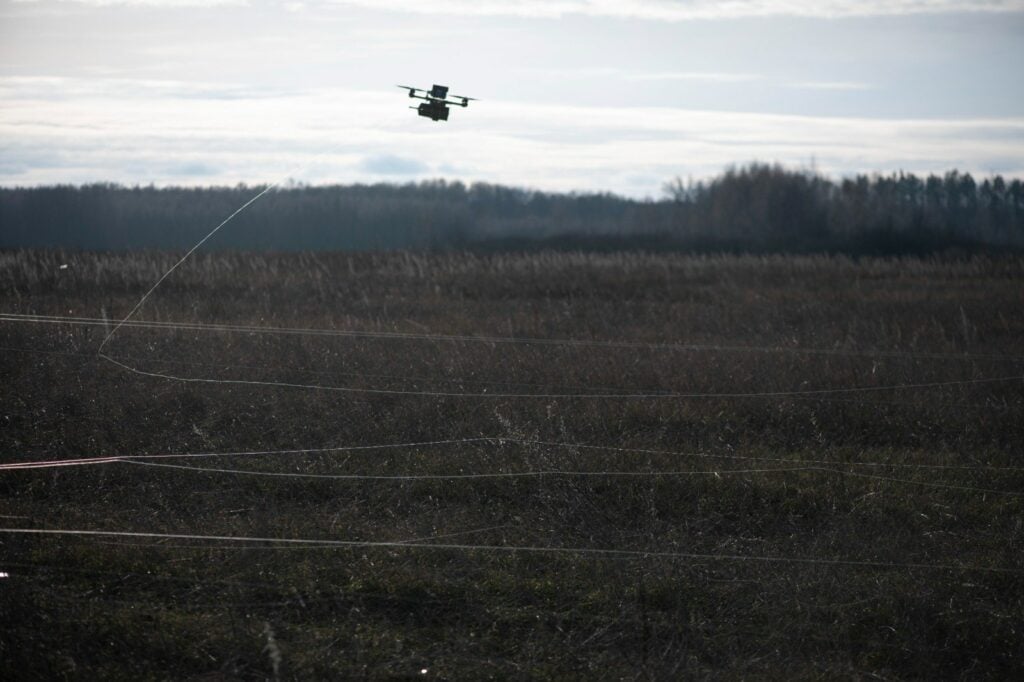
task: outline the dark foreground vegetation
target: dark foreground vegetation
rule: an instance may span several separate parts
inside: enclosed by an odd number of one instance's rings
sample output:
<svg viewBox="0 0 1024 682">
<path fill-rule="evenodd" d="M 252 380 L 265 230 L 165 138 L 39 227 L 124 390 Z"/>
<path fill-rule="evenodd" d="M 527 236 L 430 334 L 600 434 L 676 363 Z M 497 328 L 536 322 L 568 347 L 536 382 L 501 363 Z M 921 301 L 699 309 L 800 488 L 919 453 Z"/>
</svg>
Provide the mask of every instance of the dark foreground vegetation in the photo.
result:
<svg viewBox="0 0 1024 682">
<path fill-rule="evenodd" d="M 199 382 L 135 374 L 95 355 L 105 334 L 175 260 L 176 254 L 110 254 L 0 252 L 0 451 L 3 463 L 119 455 L 137 459 L 78 467 L 0 470 L 0 679 L 322 679 L 404 677 L 455 679 L 647 679 L 702 678 L 1020 679 L 1024 673 L 1024 260 L 1008 257 L 959 260 L 730 257 L 628 254 L 200 254 L 165 281 L 133 320 L 290 328 L 292 333 L 205 327 L 124 326 L 103 350 L 132 369 Z M 123 531 L 178 537 L 18 535 L 10 528 Z M 403 543 L 386 546 L 285 545 L 272 539 Z M 142 455 L 286 451 L 270 454 L 138 460 Z M 10 313 L 86 318 L 75 323 L 27 322 Z M 409 447 L 295 452 L 306 449 L 446 441 Z M 298 328 L 366 333 L 349 335 L 297 333 Z M 182 536 L 254 538 L 243 542 Z"/>
<path fill-rule="evenodd" d="M 664 201 L 636 201 L 608 194 L 553 194 L 485 184 L 435 181 L 407 185 L 295 186 L 273 190 L 234 220 L 232 229 L 210 241 L 210 248 L 291 251 L 409 249 L 498 251 L 519 250 L 641 250 L 656 251 L 876 255 L 923 255 L 954 250 L 971 252 L 1024 247 L 1024 183 L 995 176 L 980 180 L 956 171 L 924 178 L 902 173 L 886 176 L 861 176 L 835 181 L 814 173 L 756 164 L 728 171 L 710 181 L 668 183 Z M 186 249 L 262 188 L 160 188 L 99 185 L 0 189 L 0 248 L 53 247 L 92 249 Z"/>
</svg>

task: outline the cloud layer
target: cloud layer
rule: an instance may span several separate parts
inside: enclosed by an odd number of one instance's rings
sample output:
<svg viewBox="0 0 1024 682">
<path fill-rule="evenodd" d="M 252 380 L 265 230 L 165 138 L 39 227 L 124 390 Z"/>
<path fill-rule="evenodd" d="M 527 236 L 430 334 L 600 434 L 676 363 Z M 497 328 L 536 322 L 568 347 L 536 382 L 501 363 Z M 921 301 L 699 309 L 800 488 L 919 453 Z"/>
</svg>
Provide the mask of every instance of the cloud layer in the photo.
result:
<svg viewBox="0 0 1024 682">
<path fill-rule="evenodd" d="M 710 1 L 706 0 L 407 0 L 215 1 L 192 5 L 193 0 L 0 0 L 0 184 L 108 181 L 164 184 L 259 183 L 290 176 L 309 182 L 401 181 L 440 176 L 564 190 L 610 190 L 636 196 L 655 195 L 672 176 L 710 176 L 728 165 L 756 160 L 817 167 L 831 173 L 966 170 L 1020 175 L 1024 164 L 1024 102 L 1017 65 L 1024 57 L 1024 12 L 993 14 L 1024 7 L 1024 0 L 863 0 Z M 394 83 L 424 86 L 440 82 L 483 100 L 455 111 L 447 124 L 418 118 Z M 913 17 L 825 20 L 821 18 L 902 13 Z M 767 17 L 759 20 L 682 21 L 688 18 Z"/>
<path fill-rule="evenodd" d="M 290 11 L 334 5 L 367 7 L 371 9 L 424 14 L 445 14 L 465 16 L 511 16 L 555 18 L 570 15 L 628 18 L 671 21 L 776 16 L 796 16 L 829 18 L 970 12 L 999 12 L 1024 11 L 1024 0 L 731 0 L 727 3 L 716 0 L 304 0 L 278 0 L 276 4 Z M 62 2 L 99 6 L 115 5 L 157 7 L 205 7 L 229 5 L 258 5 L 254 0 L 58 0 Z M 39 0 L 19 0 L 27 3 Z"/>
<path fill-rule="evenodd" d="M 401 181 L 441 176 L 558 190 L 613 191 L 637 197 L 658 195 L 662 184 L 676 176 L 704 177 L 718 173 L 727 165 L 755 160 L 816 167 L 833 175 L 901 169 L 918 172 L 941 172 L 951 168 L 1024 176 L 1024 118 L 927 120 L 817 117 L 616 106 L 582 107 L 491 101 L 453 110 L 449 123 L 434 123 L 409 111 L 400 91 L 363 92 L 323 88 L 304 91 L 251 91 L 228 85 L 106 79 L 0 78 L 0 185 L 20 185 L 65 182 L 115 181 L 130 184 L 223 184 L 269 182 L 289 177 L 311 183 Z"/>
</svg>

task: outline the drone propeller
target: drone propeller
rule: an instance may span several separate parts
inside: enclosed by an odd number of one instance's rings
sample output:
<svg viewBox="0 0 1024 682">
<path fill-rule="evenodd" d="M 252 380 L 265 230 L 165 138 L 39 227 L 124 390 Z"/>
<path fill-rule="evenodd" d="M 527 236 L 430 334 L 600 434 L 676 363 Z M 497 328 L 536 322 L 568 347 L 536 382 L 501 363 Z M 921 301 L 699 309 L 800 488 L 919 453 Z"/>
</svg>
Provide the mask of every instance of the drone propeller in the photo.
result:
<svg viewBox="0 0 1024 682">
<path fill-rule="evenodd" d="M 477 98 L 465 96 L 456 95 L 452 95 L 453 98 L 461 99 L 461 102 L 452 102 L 464 107 L 468 107 L 468 103 L 471 101 L 477 101 Z"/>
</svg>

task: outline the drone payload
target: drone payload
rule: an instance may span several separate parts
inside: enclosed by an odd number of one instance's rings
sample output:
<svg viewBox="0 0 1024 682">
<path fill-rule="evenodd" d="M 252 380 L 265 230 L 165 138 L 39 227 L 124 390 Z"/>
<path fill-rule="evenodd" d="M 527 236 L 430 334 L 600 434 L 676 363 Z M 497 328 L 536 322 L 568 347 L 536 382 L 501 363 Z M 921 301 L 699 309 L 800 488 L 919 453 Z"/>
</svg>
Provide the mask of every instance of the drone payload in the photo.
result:
<svg viewBox="0 0 1024 682">
<path fill-rule="evenodd" d="M 457 101 L 447 99 L 449 87 L 435 84 L 430 90 L 416 88 L 409 86 L 399 85 L 398 87 L 408 90 L 408 97 L 426 100 L 416 107 L 409 107 L 417 110 L 419 115 L 430 118 L 434 121 L 447 121 L 450 112 L 449 105 L 467 107 L 469 102 L 477 99 L 472 97 L 452 95 Z"/>
</svg>

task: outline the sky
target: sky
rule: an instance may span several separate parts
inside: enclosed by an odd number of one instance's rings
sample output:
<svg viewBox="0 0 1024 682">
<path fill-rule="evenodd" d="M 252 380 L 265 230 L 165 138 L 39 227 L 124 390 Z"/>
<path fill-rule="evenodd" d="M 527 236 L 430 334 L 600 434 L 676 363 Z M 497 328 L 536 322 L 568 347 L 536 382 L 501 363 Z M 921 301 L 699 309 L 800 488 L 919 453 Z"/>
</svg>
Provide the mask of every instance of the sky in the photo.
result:
<svg viewBox="0 0 1024 682">
<path fill-rule="evenodd" d="M 761 161 L 842 177 L 863 173 L 964 171 L 1024 178 L 1024 0 L 308 0 L 0 0 L 0 186 L 103 182 L 167 185 L 263 184 L 287 180 L 315 184 L 419 181 L 432 178 L 498 183 L 551 191 L 612 192 L 639 198 L 661 198 L 667 181 L 708 178 L 730 167 Z M 452 93 L 480 98 L 441 123 L 417 116 L 398 83 L 427 88 L 436 83 L 450 86 Z"/>
</svg>

